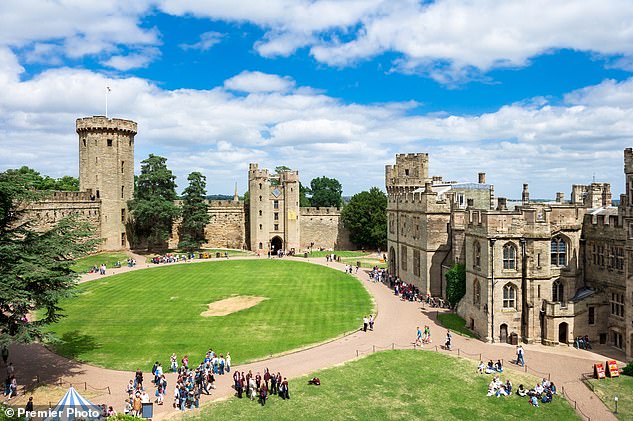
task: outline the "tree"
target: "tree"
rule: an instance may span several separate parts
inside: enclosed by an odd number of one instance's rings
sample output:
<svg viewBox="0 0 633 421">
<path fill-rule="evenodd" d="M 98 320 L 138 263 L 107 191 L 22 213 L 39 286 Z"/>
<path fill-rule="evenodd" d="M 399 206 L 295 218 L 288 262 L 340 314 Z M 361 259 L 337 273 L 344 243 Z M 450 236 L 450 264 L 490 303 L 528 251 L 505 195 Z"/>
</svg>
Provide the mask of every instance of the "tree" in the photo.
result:
<svg viewBox="0 0 633 421">
<path fill-rule="evenodd" d="M 312 195 L 310 200 L 313 207 L 341 207 L 342 201 L 342 187 L 339 181 L 333 178 L 332 179 L 324 176 L 313 179 L 311 182 L 310 190 Z"/>
<path fill-rule="evenodd" d="M 275 175 L 280 176 L 282 172 L 291 171 L 291 168 L 288 167 L 284 165 L 280 165 L 280 166 L 275 167 Z M 278 186 L 280 183 L 278 179 L 277 178 L 274 178 L 270 179 L 270 185 L 273 186 Z"/>
<path fill-rule="evenodd" d="M 299 183 L 300 189 L 300 207 L 309 207 L 311 206 L 311 202 L 309 197 L 307 196 L 311 194 L 311 192 L 310 188 L 305 186 L 301 183 Z"/>
<path fill-rule="evenodd" d="M 171 233 L 174 220 L 178 217 L 180 211 L 174 200 L 177 200 L 175 177 L 166 165 L 166 158 L 150 154 L 148 158 L 141 162 L 141 172 L 136 181 L 136 186 L 133 199 L 128 204 L 132 214 L 133 233 L 138 237 L 142 236 L 147 239 L 147 247 L 149 251 L 153 248 L 164 248 Z"/>
<path fill-rule="evenodd" d="M 207 203 L 205 200 L 206 194 L 206 177 L 199 172 L 193 172 L 188 176 L 189 186 L 184 189 L 182 199 L 182 220 L 180 230 L 180 238 L 179 247 L 191 251 L 199 249 L 201 245 L 205 242 L 205 228 L 210 220 Z"/>
<path fill-rule="evenodd" d="M 387 217 L 386 213 L 387 203 L 387 198 L 386 194 L 376 187 L 372 187 L 369 191 L 364 191 L 353 196 L 348 204 L 342 209 L 342 219 L 344 224 L 350 232 L 350 238 L 353 243 L 359 247 L 376 248 L 380 248 L 385 249 L 387 242 Z"/>
<path fill-rule="evenodd" d="M 82 256 L 93 249 L 98 241 L 93 236 L 94 232 L 87 223 L 74 216 L 63 218 L 52 228 L 45 230 L 32 229 L 27 210 L 29 202 L 45 198 L 45 194 L 35 190 L 37 180 L 30 171 L 13 170 L 0 173 L 0 343 L 5 344 L 12 342 L 29 342 L 45 337 L 43 327 L 62 318 L 58 304 L 61 299 L 71 296 L 78 276 L 71 268 L 72 260 Z M 38 311 L 37 321 L 31 320 L 31 315 Z"/>
<path fill-rule="evenodd" d="M 456 262 L 446 273 L 445 275 L 447 283 L 446 290 L 446 296 L 450 304 L 454 306 L 464 297 L 466 290 L 466 281 L 465 266 Z"/>
<path fill-rule="evenodd" d="M 70 176 L 64 176 L 58 179 L 55 179 L 48 176 L 43 176 L 35 170 L 26 166 L 23 166 L 18 169 L 8 169 L 6 173 L 12 176 L 14 175 L 22 178 L 24 182 L 28 182 L 30 187 L 36 190 L 79 191 L 79 181 L 77 178 Z"/>
</svg>

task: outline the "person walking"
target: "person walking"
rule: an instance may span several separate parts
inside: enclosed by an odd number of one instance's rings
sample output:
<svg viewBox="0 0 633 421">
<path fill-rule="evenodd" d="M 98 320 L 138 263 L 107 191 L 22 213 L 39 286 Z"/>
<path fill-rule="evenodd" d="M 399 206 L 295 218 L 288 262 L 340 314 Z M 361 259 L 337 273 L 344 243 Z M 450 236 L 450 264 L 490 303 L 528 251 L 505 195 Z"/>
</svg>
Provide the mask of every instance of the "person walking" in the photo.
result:
<svg viewBox="0 0 633 421">
<path fill-rule="evenodd" d="M 450 351 L 452 350 L 452 335 L 450 331 L 451 330 L 447 330 L 446 339 L 446 349 Z"/>
<path fill-rule="evenodd" d="M 363 319 L 363 331 L 366 332 L 368 327 L 369 322 L 369 318 L 368 320 L 367 316 L 364 316 Z"/>
<path fill-rule="evenodd" d="M 518 345 L 517 348 L 517 365 L 525 366 L 524 355 L 524 351 L 521 345 Z"/>
<path fill-rule="evenodd" d="M 369 327 L 372 332 L 374 329 L 374 324 L 375 320 L 373 315 L 370 315 L 369 320 Z"/>
<path fill-rule="evenodd" d="M 418 325 L 417 330 L 416 339 L 414 343 L 414 346 L 420 346 L 422 342 L 422 333 L 419 326 Z"/>
</svg>

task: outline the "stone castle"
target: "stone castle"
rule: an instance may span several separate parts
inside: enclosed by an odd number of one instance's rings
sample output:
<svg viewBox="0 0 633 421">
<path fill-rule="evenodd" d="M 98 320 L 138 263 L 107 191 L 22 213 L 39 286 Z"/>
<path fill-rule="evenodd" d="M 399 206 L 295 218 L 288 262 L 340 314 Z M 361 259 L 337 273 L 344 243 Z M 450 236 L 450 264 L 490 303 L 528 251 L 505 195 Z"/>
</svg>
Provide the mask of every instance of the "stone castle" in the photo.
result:
<svg viewBox="0 0 633 421">
<path fill-rule="evenodd" d="M 551 345 L 572 343 L 577 336 L 588 335 L 593 341 L 609 345 L 624 352 L 629 359 L 633 355 L 633 193 L 633 149 L 626 149 L 623 154 L 627 193 L 621 196 L 619 207 L 612 206 L 610 184 L 573 185 L 569 202 L 562 193 L 557 193 L 555 202 L 538 202 L 530 200 L 528 184 L 523 184 L 522 200 L 512 203 L 503 197 L 495 197 L 493 186 L 486 184 L 484 173 L 480 173 L 477 182 L 446 182 L 440 177 L 428 177 L 428 154 L 404 154 L 396 156 L 396 164 L 386 166 L 386 187 L 388 194 L 388 246 L 390 271 L 406 282 L 416 285 L 423 294 L 446 297 L 445 273 L 455 263 L 463 264 L 466 272 L 466 293 L 456 310 L 483 340 L 495 342 L 539 342 Z"/>
<path fill-rule="evenodd" d="M 268 170 L 258 168 L 258 164 L 250 164 L 248 178 L 250 204 L 240 201 L 236 191 L 233 200 L 207 200 L 210 223 L 205 227 L 206 247 L 250 249 L 259 252 L 283 250 L 299 252 L 311 248 L 344 249 L 353 247 L 349 240 L 349 235 L 342 223 L 339 208 L 299 207 L 299 175 L 297 171 L 286 171 L 279 174 L 269 174 Z M 130 248 L 130 240 L 126 228 L 129 221 L 128 202 L 134 195 L 134 143 L 137 132 L 137 123 L 128 120 L 95 116 L 77 119 L 76 128 L 79 139 L 79 192 L 54 192 L 44 200 L 34 203 L 30 207 L 32 219 L 40 226 L 51 226 L 63 217 L 77 213 L 95 227 L 97 237 L 102 239 L 100 250 L 126 250 Z M 168 244 L 169 248 L 176 248 L 178 243 L 178 223 L 173 228 Z"/>
</svg>

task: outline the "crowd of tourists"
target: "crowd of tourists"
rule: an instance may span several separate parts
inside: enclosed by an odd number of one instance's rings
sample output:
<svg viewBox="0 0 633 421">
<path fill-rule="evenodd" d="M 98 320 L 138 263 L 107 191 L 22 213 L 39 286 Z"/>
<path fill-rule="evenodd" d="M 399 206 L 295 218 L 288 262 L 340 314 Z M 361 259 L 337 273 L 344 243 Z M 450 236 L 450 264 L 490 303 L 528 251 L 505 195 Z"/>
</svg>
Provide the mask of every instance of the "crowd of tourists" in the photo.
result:
<svg viewBox="0 0 633 421">
<path fill-rule="evenodd" d="M 587 350 L 592 349 L 592 346 L 589 338 L 588 335 L 584 335 L 586 336 L 579 336 L 575 338 L 574 343 L 574 347 L 578 349 L 582 349 Z"/>
<path fill-rule="evenodd" d="M 271 373 L 268 368 L 265 368 L 262 375 L 258 371 L 254 376 L 251 370 L 246 373 L 236 371 L 233 375 L 234 384 L 233 386 L 236 392 L 236 396 L 241 400 L 244 394 L 252 401 L 256 399 L 264 407 L 268 398 L 274 395 L 278 395 L 282 399 L 290 399 L 287 377 L 282 377 L 281 372 Z"/>
<path fill-rule="evenodd" d="M 532 389 L 525 389 L 522 384 L 521 384 L 517 390 L 517 395 L 521 397 L 527 397 L 529 404 L 535 407 L 539 407 L 539 403 L 547 404 L 552 402 L 554 397 L 557 393 L 557 389 L 554 383 L 544 378 L 541 382 L 538 382 Z"/>
<path fill-rule="evenodd" d="M 189 358 L 186 354 L 179 362 L 176 353 L 172 354 L 170 358 L 170 364 L 168 369 L 177 374 L 177 378 L 173 393 L 173 407 L 182 410 L 199 408 L 200 397 L 203 393 L 209 396 L 210 390 L 215 389 L 215 376 L 228 374 L 231 369 L 231 355 L 227 352 L 226 357 L 222 354 L 217 354 L 210 348 L 204 358 L 195 368 L 190 367 Z M 134 416 L 141 416 L 143 403 L 150 403 L 152 399 L 147 391 L 143 372 L 139 369 L 135 372 L 134 379 L 130 380 L 126 390 L 129 395 L 125 402 L 125 413 Z M 151 383 L 154 389 L 154 403 L 160 405 L 164 404 L 168 390 L 168 386 L 164 368 L 160 362 L 156 360 L 151 371 Z"/>
<path fill-rule="evenodd" d="M 193 253 L 187 255 L 185 254 L 173 254 L 169 253 L 161 256 L 156 256 L 151 259 L 152 264 L 160 264 L 175 263 L 189 260 L 195 258 L 195 254 Z"/>
<path fill-rule="evenodd" d="M 374 266 L 370 272 L 369 273 L 369 277 L 371 281 L 376 282 L 386 282 L 388 275 L 388 274 L 387 270 L 383 268 L 379 268 L 378 266 Z"/>
</svg>

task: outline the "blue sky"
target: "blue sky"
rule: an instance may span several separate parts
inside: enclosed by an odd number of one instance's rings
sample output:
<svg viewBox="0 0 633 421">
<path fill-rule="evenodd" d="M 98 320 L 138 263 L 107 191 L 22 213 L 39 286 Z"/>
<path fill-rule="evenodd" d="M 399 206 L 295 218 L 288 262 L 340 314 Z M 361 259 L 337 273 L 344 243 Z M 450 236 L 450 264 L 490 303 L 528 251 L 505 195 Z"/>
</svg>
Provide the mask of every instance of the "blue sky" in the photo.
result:
<svg viewBox="0 0 633 421">
<path fill-rule="evenodd" d="M 109 116 L 133 119 L 139 123 L 136 150 L 136 167 L 150 153 L 165 155 L 182 189 L 189 171 L 201 171 L 207 176 L 209 193 L 231 193 L 235 181 L 244 192 L 249 161 L 271 168 L 282 164 L 298 169 L 304 182 L 321 175 L 339 178 L 347 195 L 384 183 L 384 165 L 394 162 L 396 153 L 430 152 L 431 173 L 458 180 L 475 180 L 477 172 L 484 171 L 500 196 L 520 197 L 522 183 L 529 183 L 533 197 L 554 198 L 556 191 L 570 192 L 571 184 L 610 181 L 615 198 L 623 190 L 622 149 L 633 146 L 633 8 L 630 1 L 615 0 L 566 2 L 478 1 L 446 0 L 422 3 L 410 0 L 268 0 L 153 0 L 97 2 L 11 0 L 0 3 L 0 126 L 2 150 L 0 169 L 28 165 L 50 176 L 78 175 L 75 118 L 104 113 L 104 87 L 110 85 Z"/>
</svg>

